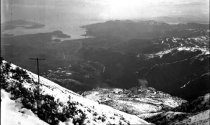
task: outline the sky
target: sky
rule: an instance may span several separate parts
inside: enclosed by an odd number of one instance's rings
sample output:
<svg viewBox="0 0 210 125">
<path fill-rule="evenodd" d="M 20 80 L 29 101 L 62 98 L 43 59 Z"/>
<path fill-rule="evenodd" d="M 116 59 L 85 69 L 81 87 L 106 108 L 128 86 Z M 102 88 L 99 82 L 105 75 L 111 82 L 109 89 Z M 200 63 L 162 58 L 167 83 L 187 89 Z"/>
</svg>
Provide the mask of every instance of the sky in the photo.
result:
<svg viewBox="0 0 210 125">
<path fill-rule="evenodd" d="M 24 20 L 28 20 L 43 23 L 41 24 L 51 25 L 51 27 L 63 29 L 70 28 L 76 29 L 75 27 L 96 22 L 119 19 L 122 20 L 127 19 L 134 20 L 157 17 L 187 17 L 185 16 L 191 17 L 208 17 L 209 13 L 209 0 L 1 0 L 1 23 L 6 21 L 20 19 Z"/>
<path fill-rule="evenodd" d="M 185 15 L 200 16 L 202 15 L 207 16 L 209 12 L 209 0 L 1 0 L 2 4 L 2 17 L 4 20 L 6 16 L 8 18 L 23 18 L 30 19 L 37 18 L 37 20 L 51 20 L 55 18 L 62 18 L 66 19 L 71 18 L 75 19 L 79 18 L 93 20 L 99 20 L 106 19 L 104 20 L 115 19 L 138 19 L 151 17 L 166 16 L 181 16 Z"/>
</svg>

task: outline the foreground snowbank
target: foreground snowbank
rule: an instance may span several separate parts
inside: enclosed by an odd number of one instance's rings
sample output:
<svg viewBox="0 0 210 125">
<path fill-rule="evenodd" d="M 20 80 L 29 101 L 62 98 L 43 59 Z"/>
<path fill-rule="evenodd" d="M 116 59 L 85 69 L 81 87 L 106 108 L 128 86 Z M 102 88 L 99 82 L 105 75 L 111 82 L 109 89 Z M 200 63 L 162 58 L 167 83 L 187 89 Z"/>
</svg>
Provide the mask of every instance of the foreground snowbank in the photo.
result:
<svg viewBox="0 0 210 125">
<path fill-rule="evenodd" d="M 1 93 L 1 125 L 48 125 L 48 124 L 41 120 L 30 110 L 23 108 L 22 109 L 22 104 L 16 101 L 10 99 L 10 94 L 4 90 L 2 88 Z"/>
</svg>

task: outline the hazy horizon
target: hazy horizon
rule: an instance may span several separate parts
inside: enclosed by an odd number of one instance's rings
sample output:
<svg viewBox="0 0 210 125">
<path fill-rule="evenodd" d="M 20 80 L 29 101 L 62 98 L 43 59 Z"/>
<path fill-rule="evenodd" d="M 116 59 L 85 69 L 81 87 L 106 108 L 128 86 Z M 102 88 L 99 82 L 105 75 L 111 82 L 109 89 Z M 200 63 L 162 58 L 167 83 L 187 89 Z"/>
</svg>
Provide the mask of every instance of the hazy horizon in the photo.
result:
<svg viewBox="0 0 210 125">
<path fill-rule="evenodd" d="M 63 32 L 76 37 L 84 33 L 84 29 L 81 29 L 80 26 L 98 22 L 101 22 L 109 20 L 133 20 L 152 19 L 158 17 L 173 17 L 178 18 L 182 17 L 191 19 L 208 21 L 209 17 L 209 0 L 34 0 L 1 0 L 1 23 L 6 21 L 17 20 L 19 19 L 24 20 L 32 21 L 46 25 L 45 30 L 62 30 Z"/>
<path fill-rule="evenodd" d="M 138 19 L 155 17 L 168 16 L 195 16 L 193 17 L 208 16 L 209 14 L 209 0 L 149 0 L 91 0 L 35 0 L 37 1 L 31 0 L 2 0 L 2 11 L 1 13 L 3 20 L 20 19 L 26 19 L 33 20 L 35 19 L 40 20 L 44 20 L 47 22 L 51 21 L 55 21 L 55 18 L 68 20 L 70 19 L 97 20 L 101 20 L 124 19 Z"/>
</svg>

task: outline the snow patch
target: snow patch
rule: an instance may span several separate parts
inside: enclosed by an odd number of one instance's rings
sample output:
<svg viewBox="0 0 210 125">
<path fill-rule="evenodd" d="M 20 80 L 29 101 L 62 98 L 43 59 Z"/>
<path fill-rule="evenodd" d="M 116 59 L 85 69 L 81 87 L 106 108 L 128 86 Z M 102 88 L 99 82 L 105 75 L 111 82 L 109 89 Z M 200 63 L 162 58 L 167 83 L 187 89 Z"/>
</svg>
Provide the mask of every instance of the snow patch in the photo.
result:
<svg viewBox="0 0 210 125">
<path fill-rule="evenodd" d="M 1 91 L 1 125 L 48 125 L 48 124 L 39 119 L 32 111 L 24 108 L 21 108 L 21 104 L 10 99 L 10 94 L 5 91 L 2 88 Z"/>
</svg>

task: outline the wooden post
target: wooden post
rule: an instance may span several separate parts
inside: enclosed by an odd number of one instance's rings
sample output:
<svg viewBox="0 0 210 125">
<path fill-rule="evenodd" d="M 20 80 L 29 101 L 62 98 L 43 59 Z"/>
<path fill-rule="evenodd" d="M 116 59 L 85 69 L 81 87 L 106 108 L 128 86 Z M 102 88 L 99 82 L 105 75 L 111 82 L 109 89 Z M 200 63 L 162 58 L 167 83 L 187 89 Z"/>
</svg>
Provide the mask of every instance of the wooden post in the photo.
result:
<svg viewBox="0 0 210 125">
<path fill-rule="evenodd" d="M 39 61 L 42 60 L 46 60 L 43 58 L 30 58 L 30 60 L 35 60 L 37 64 L 37 69 L 38 81 L 38 86 L 40 84 L 40 80 L 39 67 Z"/>
<path fill-rule="evenodd" d="M 40 86 L 40 80 L 39 76 L 40 78 L 39 73 L 39 62 L 40 60 L 44 60 L 46 59 L 38 58 L 30 58 L 30 60 L 32 60 L 36 61 L 37 65 L 37 69 L 38 81 L 37 90 L 38 88 L 38 93 L 37 93 L 39 98 L 40 95 L 40 88 L 39 90 Z M 41 105 L 40 106 L 41 102 L 40 103 L 41 99 L 40 101 L 38 97 L 37 104 L 37 113 L 39 113 L 39 108 Z"/>
</svg>

